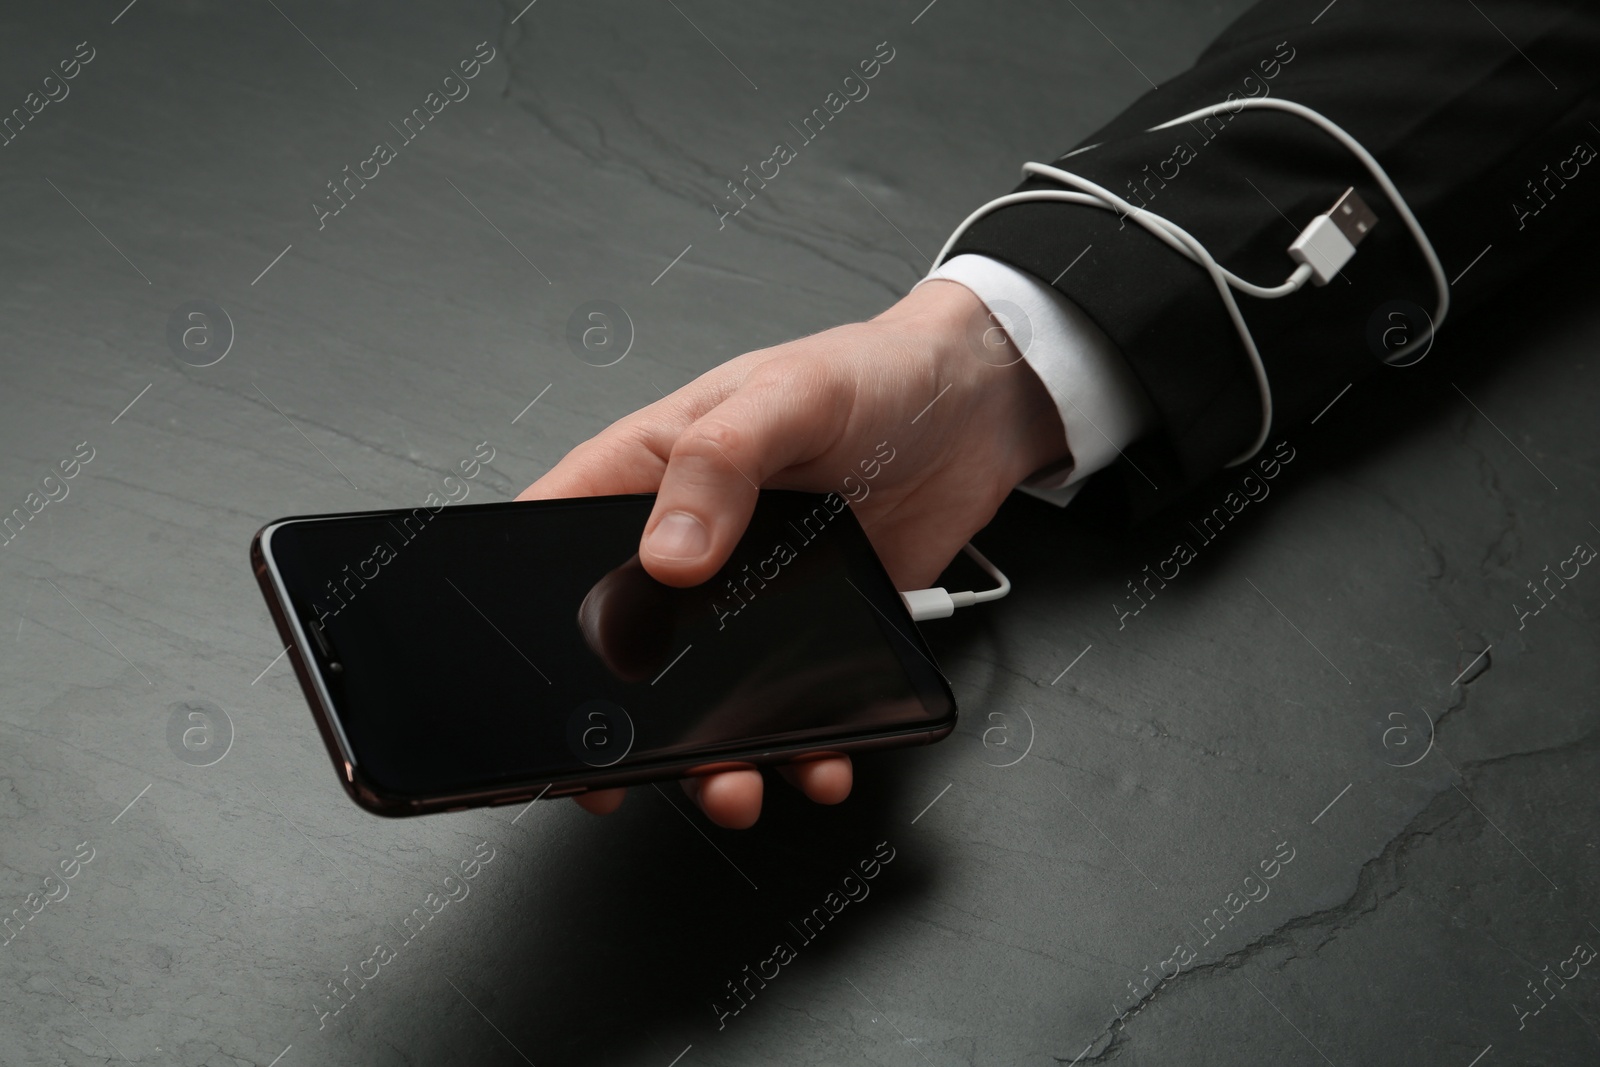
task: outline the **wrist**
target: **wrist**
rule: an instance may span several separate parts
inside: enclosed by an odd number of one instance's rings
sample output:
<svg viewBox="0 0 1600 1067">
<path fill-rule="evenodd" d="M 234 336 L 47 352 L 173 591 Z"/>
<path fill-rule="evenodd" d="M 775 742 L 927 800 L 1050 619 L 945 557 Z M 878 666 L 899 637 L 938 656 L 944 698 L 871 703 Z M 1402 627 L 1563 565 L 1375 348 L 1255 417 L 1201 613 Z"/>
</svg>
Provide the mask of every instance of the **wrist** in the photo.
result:
<svg viewBox="0 0 1600 1067">
<path fill-rule="evenodd" d="M 941 381 L 968 400 L 969 426 L 1002 446 L 1003 466 L 1001 473 L 1008 487 L 1017 485 L 1037 472 L 1072 460 L 1059 410 L 1047 388 L 1011 338 L 1005 318 L 993 314 L 971 289 L 954 280 L 934 279 L 919 285 L 878 317 L 879 321 L 913 329 L 919 344 L 931 355 Z"/>
</svg>

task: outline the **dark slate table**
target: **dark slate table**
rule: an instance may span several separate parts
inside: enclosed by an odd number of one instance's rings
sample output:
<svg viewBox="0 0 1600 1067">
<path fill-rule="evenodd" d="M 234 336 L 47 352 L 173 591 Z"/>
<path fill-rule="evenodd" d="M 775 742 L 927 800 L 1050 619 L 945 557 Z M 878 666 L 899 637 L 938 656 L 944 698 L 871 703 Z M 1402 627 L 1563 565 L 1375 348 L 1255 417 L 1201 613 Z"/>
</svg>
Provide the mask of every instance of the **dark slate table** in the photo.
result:
<svg viewBox="0 0 1600 1067">
<path fill-rule="evenodd" d="M 9 1064 L 1093 1064 L 1594 1063 L 1600 1002 L 1581 944 L 1596 945 L 1596 575 L 1574 546 L 1600 543 L 1594 428 L 1597 320 L 1585 282 L 1551 272 L 1488 319 L 1445 333 L 1425 363 L 1352 390 L 1289 442 L 1272 490 L 1207 540 L 1186 533 L 1236 488 L 1228 477 L 1134 538 L 1020 495 L 977 541 L 1017 582 L 1010 599 L 925 628 L 964 706 L 961 727 L 942 745 L 860 762 L 857 794 L 836 810 L 811 807 L 781 788 L 751 832 L 711 828 L 675 789 L 642 788 L 605 821 L 563 802 L 386 822 L 343 797 L 246 564 L 250 534 L 277 515 L 417 504 L 482 440 L 496 451 L 470 499 L 506 500 L 602 426 L 732 355 L 876 312 L 911 286 L 959 217 L 1191 59 L 1243 5 L 887 3 L 330 4 L 99 0 L 0 12 L 0 106 L 51 95 L 0 150 L 4 216 L 0 511 L 24 510 L 0 558 L 0 910 L 11 916 L 0 958 L 0 1061 Z M 728 188 L 866 58 L 893 53 L 874 80 L 735 217 Z M 633 346 L 614 366 L 574 354 L 568 321 L 593 300 L 624 310 Z M 1185 537 L 1197 555 L 1134 616 L 1128 589 Z M 477 53 L 476 76 L 406 135 L 402 121 Z M 877 877 L 843 900 L 844 875 L 877 855 Z M 1566 572 L 1537 613 L 1526 583 Z M 438 904 L 464 860 L 476 876 Z M 333 200 L 347 167 L 371 177 Z"/>
</svg>

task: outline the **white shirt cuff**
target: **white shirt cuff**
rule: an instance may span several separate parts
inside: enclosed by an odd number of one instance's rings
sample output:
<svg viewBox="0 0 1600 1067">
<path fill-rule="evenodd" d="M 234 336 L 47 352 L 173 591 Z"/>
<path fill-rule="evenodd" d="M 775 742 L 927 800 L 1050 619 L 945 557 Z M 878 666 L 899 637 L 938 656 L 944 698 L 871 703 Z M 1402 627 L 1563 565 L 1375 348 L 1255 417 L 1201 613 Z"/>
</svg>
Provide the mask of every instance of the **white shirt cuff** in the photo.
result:
<svg viewBox="0 0 1600 1067">
<path fill-rule="evenodd" d="M 1129 443 L 1157 422 L 1143 389 L 1113 342 L 1080 308 L 1048 284 L 995 259 L 976 254 L 962 254 L 935 268 L 923 281 L 938 279 L 956 281 L 971 290 L 988 308 L 1048 390 L 1060 414 L 1072 463 L 1069 469 L 1043 472 L 1018 486 L 1022 491 L 1064 507 L 1076 494 L 1089 475 L 1109 465 Z"/>
</svg>

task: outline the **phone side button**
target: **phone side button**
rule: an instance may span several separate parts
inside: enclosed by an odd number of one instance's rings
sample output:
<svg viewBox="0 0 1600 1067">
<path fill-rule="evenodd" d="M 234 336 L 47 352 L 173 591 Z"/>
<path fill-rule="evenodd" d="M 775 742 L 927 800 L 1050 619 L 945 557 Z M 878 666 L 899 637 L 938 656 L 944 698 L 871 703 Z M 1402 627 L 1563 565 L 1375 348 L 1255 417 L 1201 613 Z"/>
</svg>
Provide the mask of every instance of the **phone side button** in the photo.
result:
<svg viewBox="0 0 1600 1067">
<path fill-rule="evenodd" d="M 688 768 L 682 773 L 686 776 L 695 777 L 724 772 L 740 770 L 757 770 L 757 765 L 747 761 L 734 761 L 730 760 L 703 764 Z"/>
</svg>

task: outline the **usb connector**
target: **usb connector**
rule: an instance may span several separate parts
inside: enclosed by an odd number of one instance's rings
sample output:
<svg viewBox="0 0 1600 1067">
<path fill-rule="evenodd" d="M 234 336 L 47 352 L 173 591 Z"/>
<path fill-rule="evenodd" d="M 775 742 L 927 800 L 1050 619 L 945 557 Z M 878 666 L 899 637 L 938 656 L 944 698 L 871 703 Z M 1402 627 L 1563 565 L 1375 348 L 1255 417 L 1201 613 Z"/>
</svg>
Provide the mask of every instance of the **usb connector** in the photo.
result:
<svg viewBox="0 0 1600 1067">
<path fill-rule="evenodd" d="M 1352 245 L 1358 245 L 1370 231 L 1377 221 L 1377 217 L 1352 187 L 1345 191 L 1329 210 L 1327 214 Z"/>
<path fill-rule="evenodd" d="M 998 583 L 993 589 L 979 591 L 963 591 L 951 593 L 942 587 L 929 588 L 900 592 L 903 603 L 914 622 L 950 617 L 956 609 L 1003 598 L 1011 591 L 1011 581 L 970 542 L 963 546 L 963 551 L 987 574 Z"/>
<path fill-rule="evenodd" d="M 1289 257 L 1310 269 L 1313 282 L 1319 286 L 1327 284 L 1355 254 L 1356 246 L 1365 238 L 1377 221 L 1377 217 L 1352 187 L 1346 190 L 1326 213 L 1317 216 L 1288 248 Z"/>
</svg>

